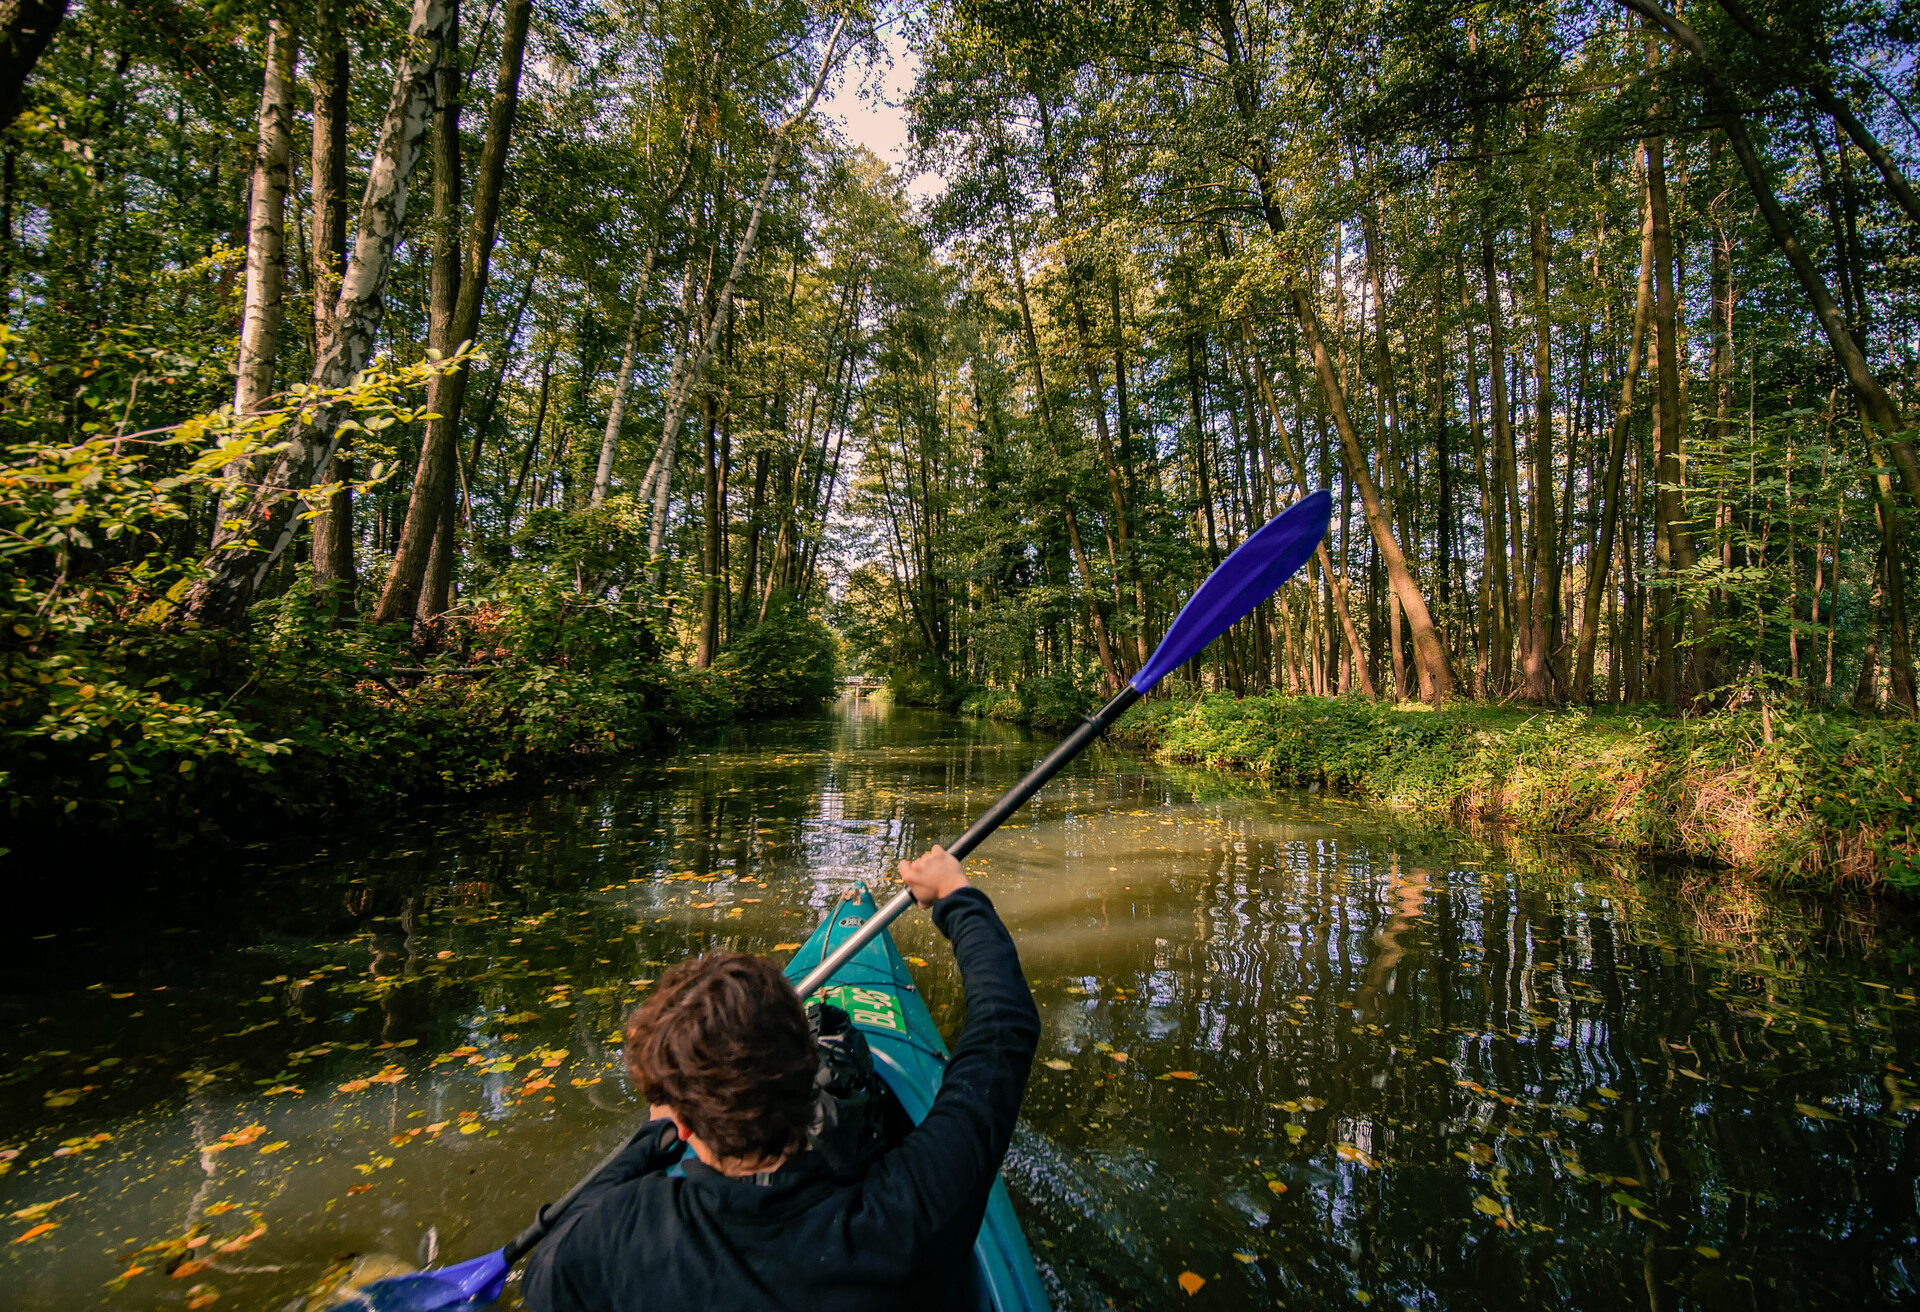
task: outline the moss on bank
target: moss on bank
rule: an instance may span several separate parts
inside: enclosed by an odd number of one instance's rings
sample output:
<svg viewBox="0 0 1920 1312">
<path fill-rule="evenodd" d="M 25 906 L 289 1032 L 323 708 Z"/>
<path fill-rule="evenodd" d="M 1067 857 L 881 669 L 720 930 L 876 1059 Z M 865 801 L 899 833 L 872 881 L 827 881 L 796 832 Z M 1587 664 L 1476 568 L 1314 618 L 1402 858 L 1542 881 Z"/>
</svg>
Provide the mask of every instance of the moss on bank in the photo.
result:
<svg viewBox="0 0 1920 1312">
<path fill-rule="evenodd" d="M 1238 699 L 1226 695 L 1152 700 L 1134 706 L 1114 729 L 1113 739 L 1174 761 L 1245 770 L 1291 785 L 1321 784 L 1459 823 L 1500 823 L 1528 832 L 1568 835 L 1601 844 L 1719 864 L 1743 874 L 1801 886 L 1920 892 L 1920 827 L 1913 798 L 1920 793 L 1920 725 L 1830 713 L 1729 711 L 1683 722 L 1651 714 L 1532 711 L 1462 704 L 1438 713 L 1421 706 L 1272 694 Z"/>
</svg>

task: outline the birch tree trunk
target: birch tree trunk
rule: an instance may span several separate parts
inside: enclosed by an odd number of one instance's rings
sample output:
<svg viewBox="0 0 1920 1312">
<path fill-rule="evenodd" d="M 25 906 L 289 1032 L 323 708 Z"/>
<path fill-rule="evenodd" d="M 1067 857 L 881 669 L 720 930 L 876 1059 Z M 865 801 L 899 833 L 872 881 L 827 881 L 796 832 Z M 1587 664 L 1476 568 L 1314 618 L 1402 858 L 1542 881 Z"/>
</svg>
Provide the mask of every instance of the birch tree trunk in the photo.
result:
<svg viewBox="0 0 1920 1312">
<path fill-rule="evenodd" d="M 729 274 L 708 314 L 704 340 L 691 362 L 681 388 L 671 397 L 664 422 L 661 449 L 666 455 L 660 471 L 649 535 L 649 556 L 656 559 L 661 555 L 674 455 L 689 399 L 717 345 L 738 280 L 754 250 L 763 214 L 790 136 L 810 114 L 823 89 L 839 40 L 849 20 L 840 18 L 829 37 L 816 75 L 803 106 L 776 131 L 767 169 Z"/>
<path fill-rule="evenodd" d="M 366 363 L 384 312 L 384 292 L 402 229 L 412 175 L 431 124 L 437 70 L 444 59 L 454 10 L 450 0 L 414 0 L 407 38 L 398 62 L 392 96 L 376 141 L 352 250 L 333 317 L 336 330 L 320 350 L 310 381 L 318 389 L 345 387 Z M 179 622 L 239 627 L 260 584 L 290 544 L 298 524 L 299 498 L 336 453 L 346 409 L 336 404 L 321 411 L 297 431 L 271 465 L 251 499 L 217 527 L 204 578 L 185 597 Z"/>
<path fill-rule="evenodd" d="M 268 25 L 263 92 L 259 110 L 249 218 L 244 300 L 234 396 L 235 414 L 251 412 L 273 393 L 279 337 L 284 318 L 285 273 L 285 202 L 290 179 L 290 153 L 296 38 L 286 23 L 274 18 Z"/>
<path fill-rule="evenodd" d="M 432 396 L 435 419 L 430 419 L 395 557 L 374 618 L 379 622 L 397 622 L 411 615 L 418 623 L 431 620 L 447 608 L 454 540 L 447 516 L 458 480 L 457 433 L 471 370 L 464 366 L 441 376 Z M 464 243 L 453 248 L 460 260 L 457 292 L 441 350 L 449 354 L 471 341 L 477 331 L 496 233 L 501 190 L 514 119 L 532 0 L 508 0 L 504 13 L 499 63 Z M 457 122 L 449 113 L 447 124 L 449 138 L 457 144 Z"/>
<path fill-rule="evenodd" d="M 619 437 L 625 418 L 646 294 L 663 233 L 656 229 L 645 251 L 632 299 L 627 332 L 589 502 L 590 507 L 602 504 L 610 488 Z M 691 172 L 694 136 L 697 125 L 697 111 L 684 125 L 684 148 L 678 173 L 659 210 L 659 229 L 664 229 L 683 192 Z M 647 481 L 650 488 L 655 470 L 650 468 Z"/>
</svg>

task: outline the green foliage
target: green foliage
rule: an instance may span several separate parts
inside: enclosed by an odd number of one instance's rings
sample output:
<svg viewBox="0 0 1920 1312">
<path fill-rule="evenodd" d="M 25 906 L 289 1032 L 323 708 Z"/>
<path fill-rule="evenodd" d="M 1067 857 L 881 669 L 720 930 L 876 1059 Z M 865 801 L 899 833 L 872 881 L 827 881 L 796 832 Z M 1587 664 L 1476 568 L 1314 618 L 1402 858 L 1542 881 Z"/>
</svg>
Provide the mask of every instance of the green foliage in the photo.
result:
<svg viewBox="0 0 1920 1312">
<path fill-rule="evenodd" d="M 1920 825 L 1913 798 L 1920 793 L 1920 724 L 1827 713 L 1730 710 L 1687 721 L 1567 711 L 1530 714 L 1461 704 L 1442 712 L 1363 701 L 1269 694 L 1241 699 L 1221 695 L 1140 702 L 1115 726 L 1114 737 L 1172 759 L 1249 771 L 1294 785 L 1327 785 L 1461 822 L 1501 822 L 1527 831 L 1566 834 L 1628 848 L 1705 860 L 1782 882 L 1920 892 Z"/>
<path fill-rule="evenodd" d="M 837 694 L 841 669 L 839 639 L 820 619 L 807 613 L 783 593 L 771 597 L 765 620 L 734 639 L 715 661 L 714 669 L 730 690 L 739 713 L 745 716 L 769 716 L 811 710 Z"/>
<path fill-rule="evenodd" d="M 1051 732 L 1065 731 L 1077 724 L 1094 708 L 1097 695 L 1064 676 L 1052 675 L 1023 680 L 1012 690 L 983 687 L 970 690 L 960 703 L 960 713 L 1007 722 L 1025 724 Z"/>
</svg>

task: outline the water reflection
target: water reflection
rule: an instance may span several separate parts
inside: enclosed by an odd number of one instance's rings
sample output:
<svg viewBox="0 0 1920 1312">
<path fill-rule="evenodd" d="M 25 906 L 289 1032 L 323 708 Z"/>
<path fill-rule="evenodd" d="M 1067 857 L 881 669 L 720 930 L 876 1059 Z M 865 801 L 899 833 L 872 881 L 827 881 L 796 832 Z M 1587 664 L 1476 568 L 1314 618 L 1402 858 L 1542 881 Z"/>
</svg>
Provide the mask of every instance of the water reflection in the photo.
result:
<svg viewBox="0 0 1920 1312">
<path fill-rule="evenodd" d="M 1914 942 L 1908 917 L 1862 907 L 1800 904 L 1518 842 L 1493 847 L 1404 825 L 1374 810 L 1094 751 L 971 863 L 1014 928 L 1048 1026 L 1008 1175 L 1046 1276 L 1063 1307 L 1160 1307 L 1200 1276 L 1196 1305 L 1655 1308 L 1899 1306 L 1913 1298 L 1916 1188 Z M 461 1258 L 497 1245 L 602 1149 L 634 1107 L 615 1060 L 618 1019 L 665 964 L 716 943 L 769 952 L 801 940 L 839 890 L 963 825 L 1048 746 L 1004 727 L 848 703 L 832 718 L 745 730 L 611 776 L 436 810 L 376 828 L 272 845 L 222 869 L 180 864 L 76 908 L 66 876 L 31 881 L 0 968 L 0 1206 L 17 1228 L 1 1248 L 10 1307 L 283 1306 L 348 1252 Z M 956 1030 L 965 1007 L 943 949 L 923 917 L 899 933 L 937 1016 Z"/>
</svg>

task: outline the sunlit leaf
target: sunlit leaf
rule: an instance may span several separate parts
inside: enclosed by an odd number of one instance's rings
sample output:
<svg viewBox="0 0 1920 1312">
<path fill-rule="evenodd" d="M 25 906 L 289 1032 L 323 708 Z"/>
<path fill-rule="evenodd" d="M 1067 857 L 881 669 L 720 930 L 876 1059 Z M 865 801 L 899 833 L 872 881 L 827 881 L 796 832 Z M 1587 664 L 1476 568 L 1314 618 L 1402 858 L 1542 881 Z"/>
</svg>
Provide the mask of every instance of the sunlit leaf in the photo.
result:
<svg viewBox="0 0 1920 1312">
<path fill-rule="evenodd" d="M 1181 1273 L 1177 1278 L 1177 1284 L 1190 1296 L 1197 1294 L 1206 1282 L 1204 1278 L 1190 1270 Z"/>
</svg>

